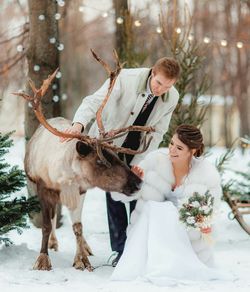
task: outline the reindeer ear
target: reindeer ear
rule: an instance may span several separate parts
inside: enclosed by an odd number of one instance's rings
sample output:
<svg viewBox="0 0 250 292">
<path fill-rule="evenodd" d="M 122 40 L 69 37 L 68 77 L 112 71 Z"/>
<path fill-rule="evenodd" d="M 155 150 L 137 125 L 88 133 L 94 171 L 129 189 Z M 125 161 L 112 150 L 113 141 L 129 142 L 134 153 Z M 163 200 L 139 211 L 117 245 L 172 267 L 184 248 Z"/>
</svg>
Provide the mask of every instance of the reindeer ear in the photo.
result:
<svg viewBox="0 0 250 292">
<path fill-rule="evenodd" d="M 83 142 L 79 141 L 76 144 L 76 150 L 80 156 L 84 157 L 85 156 L 86 156 L 92 152 L 93 148 L 87 144 Z"/>
</svg>

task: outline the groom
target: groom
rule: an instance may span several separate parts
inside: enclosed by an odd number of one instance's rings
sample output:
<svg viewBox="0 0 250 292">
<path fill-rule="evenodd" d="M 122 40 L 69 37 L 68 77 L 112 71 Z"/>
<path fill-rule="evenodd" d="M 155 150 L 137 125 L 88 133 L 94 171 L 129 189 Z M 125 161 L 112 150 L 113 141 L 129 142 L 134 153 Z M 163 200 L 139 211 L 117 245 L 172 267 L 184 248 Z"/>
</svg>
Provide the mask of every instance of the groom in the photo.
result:
<svg viewBox="0 0 250 292">
<path fill-rule="evenodd" d="M 125 159 L 129 166 L 139 163 L 147 153 L 158 148 L 159 143 L 161 142 L 164 134 L 168 129 L 170 120 L 173 112 L 178 102 L 179 96 L 178 92 L 174 86 L 180 75 L 180 68 L 178 63 L 173 59 L 164 57 L 158 60 L 152 68 L 122 69 L 116 81 L 109 99 L 102 113 L 102 118 L 104 126 L 107 131 L 132 125 L 151 126 L 155 128 L 155 132 L 152 134 L 153 138 L 147 151 L 142 154 L 133 155 L 127 154 L 123 155 L 119 154 L 120 159 Z M 115 267 L 122 254 L 126 238 L 126 229 L 128 224 L 128 220 L 125 205 L 123 202 L 113 200 L 110 193 L 106 193 L 107 210 L 111 244 L 112 250 L 117 252 L 117 256 L 111 264 Z M 109 79 L 95 93 L 84 98 L 81 104 L 75 114 L 72 128 L 68 129 L 68 132 L 77 133 L 84 131 L 91 136 L 99 136 L 96 120 L 90 125 L 95 117 L 97 111 L 108 90 Z M 136 150 L 140 147 L 144 133 L 138 132 L 129 132 L 127 136 L 114 140 L 115 145 L 130 148 Z M 130 202 L 130 213 L 133 211 L 136 201 Z"/>
</svg>

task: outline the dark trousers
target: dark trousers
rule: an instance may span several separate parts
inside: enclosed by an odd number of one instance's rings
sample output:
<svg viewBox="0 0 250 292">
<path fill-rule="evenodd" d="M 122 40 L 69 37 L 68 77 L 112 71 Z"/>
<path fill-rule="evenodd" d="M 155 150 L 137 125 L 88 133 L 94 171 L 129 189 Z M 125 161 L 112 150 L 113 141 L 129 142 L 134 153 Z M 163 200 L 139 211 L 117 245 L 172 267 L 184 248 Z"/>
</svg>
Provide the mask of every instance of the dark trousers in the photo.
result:
<svg viewBox="0 0 250 292">
<path fill-rule="evenodd" d="M 109 229 L 110 233 L 110 237 L 111 247 L 113 251 L 118 251 L 116 252 L 122 253 L 123 251 L 126 239 L 126 229 L 128 225 L 128 221 L 126 209 L 125 204 L 119 201 L 117 201 L 113 200 L 110 193 L 106 191 L 106 196 L 107 210 Z M 130 205 L 130 215 L 134 209 L 136 204 L 136 200 L 129 203 Z"/>
<path fill-rule="evenodd" d="M 128 223 L 128 221 L 125 204 L 119 201 L 114 201 L 111 197 L 110 193 L 106 193 L 107 210 L 110 235 L 111 246 L 113 251 L 123 252 L 124 247 L 126 239 L 126 230 Z M 136 132 L 132 131 L 127 134 L 127 136 L 122 145 L 122 147 L 129 148 L 135 150 L 139 149 L 141 137 L 141 132 Z M 146 108 L 146 109 L 140 112 L 133 124 L 134 125 L 138 125 L 142 126 L 145 125 L 148 118 L 156 102 L 158 97 L 156 96 Z M 126 162 L 129 167 L 134 155 L 126 154 L 124 155 L 120 153 L 118 155 L 122 161 L 126 161 Z M 137 201 L 131 201 L 130 204 L 130 215 L 134 209 Z"/>
</svg>

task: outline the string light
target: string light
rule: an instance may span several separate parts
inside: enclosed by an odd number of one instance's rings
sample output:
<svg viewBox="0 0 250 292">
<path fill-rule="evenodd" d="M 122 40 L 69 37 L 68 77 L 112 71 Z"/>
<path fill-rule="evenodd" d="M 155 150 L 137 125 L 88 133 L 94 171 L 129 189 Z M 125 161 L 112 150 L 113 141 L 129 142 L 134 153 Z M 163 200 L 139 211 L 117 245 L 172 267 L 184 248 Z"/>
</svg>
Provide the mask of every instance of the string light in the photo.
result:
<svg viewBox="0 0 250 292">
<path fill-rule="evenodd" d="M 60 13 L 56 13 L 54 17 L 55 17 L 56 20 L 59 20 L 61 18 L 61 14 Z"/>
<path fill-rule="evenodd" d="M 102 17 L 105 18 L 112 14 L 115 14 L 113 10 L 109 11 L 108 12 L 98 8 L 89 6 L 89 5 L 82 4 L 79 8 L 78 8 L 80 12 L 84 12 L 84 7 L 95 10 L 100 12 Z M 206 35 L 203 39 L 203 42 L 207 44 L 212 43 L 220 43 L 222 47 L 223 46 L 227 46 L 228 44 L 229 43 L 225 40 L 212 40 L 208 37 Z M 138 19 L 134 21 L 134 25 L 139 28 L 142 24 L 141 20 Z M 237 41 L 239 42 L 235 42 L 236 47 L 240 49 L 241 48 L 244 46 L 243 42 Z M 120 24 L 124 23 L 124 19 L 122 17 L 118 17 L 116 20 L 117 23 Z M 155 28 L 155 29 L 158 34 L 160 34 L 163 32 L 161 27 L 159 26 Z M 181 27 L 177 27 L 175 30 L 177 34 L 180 34 L 182 31 Z M 194 40 L 194 37 L 191 33 L 188 37 L 189 42 Z M 58 2 L 65 2 L 62 0 L 58 0 Z"/>
<path fill-rule="evenodd" d="M 224 39 L 221 40 L 217 39 L 210 39 L 210 38 L 206 36 L 203 38 L 203 42 L 207 44 L 211 43 L 215 44 L 218 43 L 223 47 L 230 46 L 228 45 L 234 46 L 239 49 L 243 48 L 245 46 L 249 47 L 250 46 L 250 42 L 249 41 L 245 42 L 235 40 L 230 42 Z M 83 4 L 78 7 L 79 12 L 84 12 L 85 8 L 85 7 L 91 9 L 95 10 L 100 12 L 102 17 L 107 18 L 110 14 L 111 16 L 115 14 L 113 10 L 105 11 L 105 10 L 94 7 L 92 7 L 88 5 Z M 134 25 L 137 27 L 141 27 L 142 25 L 142 21 L 138 19 L 134 21 Z M 65 0 L 56 0 L 57 4 L 61 7 L 65 6 Z M 41 14 L 37 17 L 40 21 L 44 21 L 47 17 L 43 14 Z M 125 23 L 122 17 L 118 17 L 115 21 L 119 24 Z M 155 30 L 159 35 L 163 32 L 161 27 L 159 26 L 155 28 Z M 57 40 L 53 37 L 52 37 L 48 41 L 52 44 L 56 44 Z M 54 16 L 58 21 L 62 17 L 60 13 L 56 13 Z M 180 34 L 182 31 L 182 27 L 178 27 L 175 29 L 176 33 Z M 187 37 L 189 41 L 193 41 L 195 37 L 191 34 Z M 24 49 L 23 47 L 21 51 L 21 45 L 18 45 L 16 49 L 19 53 L 20 52 Z M 58 44 L 59 50 L 63 47 L 59 45 Z"/>
<path fill-rule="evenodd" d="M 59 96 L 58 95 L 54 95 L 52 99 L 54 102 L 58 102 L 59 100 Z"/>
<path fill-rule="evenodd" d="M 59 70 L 56 75 L 56 78 L 59 79 L 62 77 L 62 74 Z"/>
<path fill-rule="evenodd" d="M 84 12 L 85 7 L 93 9 L 102 12 L 101 15 L 103 18 L 107 18 L 110 14 L 114 14 L 114 12 L 112 11 L 106 11 L 96 8 L 85 5 L 81 5 L 78 9 L 80 12 Z M 221 47 L 225 47 L 229 45 L 228 41 L 224 39 L 220 40 L 212 40 L 208 37 L 206 35 L 203 39 L 203 42 L 207 44 L 211 43 L 220 43 Z M 64 44 L 60 43 L 58 43 L 57 39 L 55 37 L 51 37 L 50 39 L 49 37 L 49 43 L 54 44 L 56 44 L 56 46 L 59 51 L 63 51 L 64 49 Z M 235 46 L 239 49 L 243 48 L 243 46 L 247 44 L 245 42 L 245 44 L 241 41 L 234 41 L 233 44 Z M 142 25 L 142 21 L 138 19 L 134 21 L 134 26 L 137 27 L 141 27 Z M 66 5 L 64 0 L 57 0 L 58 6 L 62 7 Z M 19 44 L 16 48 L 17 52 L 22 52 L 24 49 L 23 45 Z M 123 24 L 125 20 L 121 17 L 117 17 L 116 22 L 119 24 Z M 157 26 L 154 30 L 160 35 L 163 31 L 161 27 Z M 54 18 L 57 20 L 61 19 L 61 14 L 59 13 L 55 13 Z M 42 14 L 38 16 L 39 21 L 43 21 L 47 18 Z M 193 41 L 194 40 L 194 36 L 195 35 L 191 34 L 187 37 L 189 41 Z M 175 30 L 177 34 L 180 34 L 182 31 L 181 27 L 177 27 Z M 34 67 L 34 71 L 38 71 L 40 70 L 40 66 L 39 65 L 35 65 Z M 61 78 L 61 73 L 59 72 L 58 71 L 57 78 Z"/>
<path fill-rule="evenodd" d="M 140 20 L 136 20 L 135 19 L 134 24 L 136 27 L 140 27 L 141 25 L 141 21 Z"/>
<path fill-rule="evenodd" d="M 56 90 L 58 86 L 56 86 L 58 85 L 54 83 L 52 86 L 52 89 L 55 90 Z"/>
<path fill-rule="evenodd" d="M 181 28 L 177 27 L 179 28 L 176 28 L 176 33 L 179 34 L 181 33 Z"/>
<path fill-rule="evenodd" d="M 211 41 L 209 37 L 204 37 L 203 42 L 207 44 L 211 42 L 209 41 Z"/>
<path fill-rule="evenodd" d="M 243 48 L 243 43 L 241 42 L 237 42 L 236 46 L 238 47 L 236 48 L 240 48 L 238 49 Z"/>
<path fill-rule="evenodd" d="M 108 17 L 108 13 L 107 12 L 103 12 L 102 15 L 103 18 L 107 18 Z"/>
<path fill-rule="evenodd" d="M 66 101 L 68 97 L 67 94 L 63 93 L 61 97 L 61 99 L 65 101 L 65 99 Z"/>
<path fill-rule="evenodd" d="M 35 72 L 38 72 L 40 70 L 40 66 L 38 65 L 34 65 L 33 69 L 34 69 Z"/>
<path fill-rule="evenodd" d="M 227 41 L 225 40 L 221 40 L 220 44 L 221 42 L 221 46 L 226 47 L 227 45 Z"/>
<path fill-rule="evenodd" d="M 79 6 L 79 12 L 84 12 L 84 7 L 83 6 Z"/>
<path fill-rule="evenodd" d="M 49 41 L 51 44 L 55 44 L 56 43 L 56 39 L 57 38 L 53 37 L 49 39 Z"/>
<path fill-rule="evenodd" d="M 122 17 L 118 17 L 116 20 L 116 21 L 118 24 L 122 24 L 124 21 Z"/>
<path fill-rule="evenodd" d="M 156 30 L 157 33 L 160 34 L 162 33 L 162 29 L 159 27 L 157 27 Z"/>
<path fill-rule="evenodd" d="M 58 0 L 57 2 L 60 7 L 61 7 L 65 6 L 65 2 L 62 0 Z"/>
<path fill-rule="evenodd" d="M 17 47 L 16 48 L 18 52 L 22 52 L 24 50 L 23 45 L 17 45 Z"/>
<path fill-rule="evenodd" d="M 64 44 L 60 43 L 57 47 L 58 50 L 60 51 L 64 50 Z"/>
<path fill-rule="evenodd" d="M 38 16 L 38 19 L 41 21 L 45 20 L 45 15 L 42 15 L 42 14 Z"/>
</svg>

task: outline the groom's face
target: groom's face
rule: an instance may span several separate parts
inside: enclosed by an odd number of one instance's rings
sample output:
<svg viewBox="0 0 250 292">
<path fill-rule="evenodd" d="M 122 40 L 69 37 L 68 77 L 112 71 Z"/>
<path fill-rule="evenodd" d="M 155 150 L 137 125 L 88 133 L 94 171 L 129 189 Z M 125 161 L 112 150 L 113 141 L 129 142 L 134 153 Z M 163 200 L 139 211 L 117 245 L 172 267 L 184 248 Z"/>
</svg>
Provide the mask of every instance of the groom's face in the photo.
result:
<svg viewBox="0 0 250 292">
<path fill-rule="evenodd" d="M 161 71 L 157 72 L 154 72 L 153 70 L 152 75 L 150 81 L 150 88 L 154 96 L 160 96 L 164 94 L 175 84 L 176 80 L 174 79 L 168 79 Z"/>
</svg>

